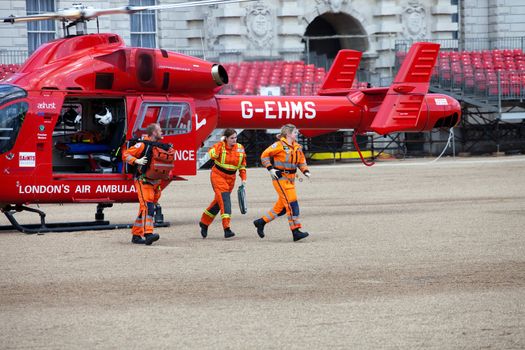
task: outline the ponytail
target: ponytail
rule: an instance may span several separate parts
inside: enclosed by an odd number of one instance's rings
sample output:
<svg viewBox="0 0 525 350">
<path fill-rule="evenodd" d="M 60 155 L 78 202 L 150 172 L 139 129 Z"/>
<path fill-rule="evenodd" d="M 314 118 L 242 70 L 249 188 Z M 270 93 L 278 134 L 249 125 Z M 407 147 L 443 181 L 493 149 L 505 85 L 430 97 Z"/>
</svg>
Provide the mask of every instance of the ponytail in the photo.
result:
<svg viewBox="0 0 525 350">
<path fill-rule="evenodd" d="M 286 135 L 290 133 L 295 129 L 296 129 L 295 125 L 291 124 L 285 124 L 281 129 L 279 134 L 276 136 L 278 140 L 282 138 L 287 136 Z"/>
<path fill-rule="evenodd" d="M 230 128 L 226 128 L 228 129 L 225 129 L 222 136 L 221 137 L 221 141 L 225 141 L 226 139 L 232 135 L 237 133 L 235 129 Z"/>
</svg>

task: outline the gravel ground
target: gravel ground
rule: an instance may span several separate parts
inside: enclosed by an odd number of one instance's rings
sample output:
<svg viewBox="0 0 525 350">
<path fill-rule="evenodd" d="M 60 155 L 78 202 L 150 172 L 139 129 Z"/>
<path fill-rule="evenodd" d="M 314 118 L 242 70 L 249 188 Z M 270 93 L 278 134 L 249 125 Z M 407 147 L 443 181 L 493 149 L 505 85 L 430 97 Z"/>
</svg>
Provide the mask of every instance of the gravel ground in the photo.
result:
<svg viewBox="0 0 525 350">
<path fill-rule="evenodd" d="M 259 239 L 251 222 L 271 207 L 276 197 L 265 169 L 248 169 L 248 215 L 240 215 L 235 198 L 232 228 L 238 236 L 225 241 L 218 220 L 210 229 L 208 239 L 201 239 L 197 225 L 200 215 L 212 197 L 208 171 L 201 171 L 188 181 L 171 184 L 160 198 L 165 217 L 172 227 L 156 229 L 162 238 L 151 247 L 131 245 L 129 230 L 120 230 L 28 235 L 13 231 L 1 233 L 0 278 L 0 349 L 116 349 L 257 349 L 525 349 L 525 156 L 498 158 L 471 158 L 445 159 L 435 163 L 425 160 L 382 162 L 371 168 L 356 164 L 311 167 L 312 179 L 297 183 L 303 226 L 312 236 L 294 244 L 284 217 L 266 226 L 266 238 Z M 94 218 L 95 205 L 43 205 L 48 221 L 85 221 Z M 105 212 L 113 224 L 133 221 L 138 204 L 119 204 Z M 25 213 L 17 214 L 23 222 L 31 221 Z M 0 224 L 8 224 L 4 216 Z"/>
</svg>

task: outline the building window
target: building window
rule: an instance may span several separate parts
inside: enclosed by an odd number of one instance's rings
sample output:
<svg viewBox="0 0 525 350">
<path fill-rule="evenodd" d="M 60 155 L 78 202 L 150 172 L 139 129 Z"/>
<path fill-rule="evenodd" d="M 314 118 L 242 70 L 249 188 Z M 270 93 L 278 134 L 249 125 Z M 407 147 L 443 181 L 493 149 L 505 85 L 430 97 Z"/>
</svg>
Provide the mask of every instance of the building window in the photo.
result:
<svg viewBox="0 0 525 350">
<path fill-rule="evenodd" d="M 131 46 L 137 47 L 156 48 L 156 13 L 153 9 L 152 11 L 141 11 L 131 15 Z M 129 5 L 136 6 L 148 6 L 155 5 L 155 0 L 131 0 Z"/>
<path fill-rule="evenodd" d="M 458 13 L 454 13 L 451 15 L 451 19 L 453 23 L 458 23 Z"/>
<path fill-rule="evenodd" d="M 33 21 L 27 23 L 28 33 L 28 50 L 30 55 L 33 52 L 42 44 L 55 39 L 56 32 L 55 27 L 55 20 L 43 20 L 41 21 Z M 27 15 L 32 15 L 47 12 L 55 12 L 55 4 L 54 0 L 26 0 L 26 7 Z"/>
<path fill-rule="evenodd" d="M 451 5 L 458 5 L 458 0 L 451 0 Z"/>
</svg>

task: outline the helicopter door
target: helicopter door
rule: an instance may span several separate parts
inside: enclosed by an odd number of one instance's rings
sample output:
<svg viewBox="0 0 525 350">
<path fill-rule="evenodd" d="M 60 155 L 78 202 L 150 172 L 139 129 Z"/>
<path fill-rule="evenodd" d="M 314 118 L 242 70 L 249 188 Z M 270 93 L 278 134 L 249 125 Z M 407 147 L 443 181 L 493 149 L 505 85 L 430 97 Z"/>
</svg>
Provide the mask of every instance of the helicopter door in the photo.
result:
<svg viewBox="0 0 525 350">
<path fill-rule="evenodd" d="M 140 137 L 146 134 L 146 127 L 152 123 L 159 123 L 162 129 L 164 137 L 162 142 L 172 144 L 175 151 L 175 158 L 173 175 L 196 175 L 196 149 L 195 151 L 196 138 L 192 121 L 192 117 L 194 108 L 193 101 L 189 99 L 178 99 L 171 101 L 161 101 L 149 100 L 145 98 L 138 109 L 137 118 L 132 133 L 132 137 Z"/>
</svg>

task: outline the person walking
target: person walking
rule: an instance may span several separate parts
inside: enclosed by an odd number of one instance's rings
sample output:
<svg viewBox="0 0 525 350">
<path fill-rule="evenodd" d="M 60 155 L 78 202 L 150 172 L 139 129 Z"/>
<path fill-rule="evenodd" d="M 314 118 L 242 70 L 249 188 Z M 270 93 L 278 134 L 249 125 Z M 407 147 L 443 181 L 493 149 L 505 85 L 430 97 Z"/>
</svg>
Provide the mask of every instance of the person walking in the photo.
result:
<svg viewBox="0 0 525 350">
<path fill-rule="evenodd" d="M 235 184 L 237 170 L 244 186 L 246 183 L 246 156 L 244 148 L 241 144 L 237 143 L 237 132 L 233 129 L 225 129 L 221 141 L 212 146 L 207 153 L 214 162 L 211 172 L 210 178 L 212 187 L 214 192 L 214 198 L 208 207 L 203 212 L 199 223 L 202 238 L 206 238 L 208 233 L 208 227 L 213 221 L 220 210 L 225 239 L 236 235 L 230 228 L 231 214 L 231 193 Z"/>
<path fill-rule="evenodd" d="M 138 141 L 135 145 L 128 148 L 123 152 L 122 158 L 128 164 L 143 168 L 143 171 L 135 171 L 134 185 L 139 199 L 139 211 L 132 229 L 132 243 L 150 245 L 161 237 L 157 234 L 153 233 L 154 225 L 153 220 L 156 206 L 161 195 L 161 180 L 150 179 L 145 176 L 148 160 L 145 154 L 146 143 Z M 159 142 L 163 137 L 163 133 L 160 125 L 156 123 L 152 123 L 146 127 L 147 136 L 142 139 L 145 141 Z"/>
<path fill-rule="evenodd" d="M 289 226 L 292 233 L 293 241 L 297 241 L 309 236 L 308 232 L 303 232 L 300 230 L 301 226 L 299 219 L 299 206 L 296 193 L 295 184 L 295 179 L 297 168 L 307 177 L 311 175 L 306 163 L 305 157 L 301 147 L 297 142 L 298 130 L 293 124 L 286 124 L 281 129 L 281 133 L 277 136 L 278 140 L 270 146 L 261 154 L 261 163 L 269 171 L 275 191 L 277 192 L 278 198 L 272 209 L 265 215 L 257 219 L 253 222 L 260 237 L 265 238 L 264 229 L 265 225 L 279 216 L 287 214 Z"/>
</svg>

